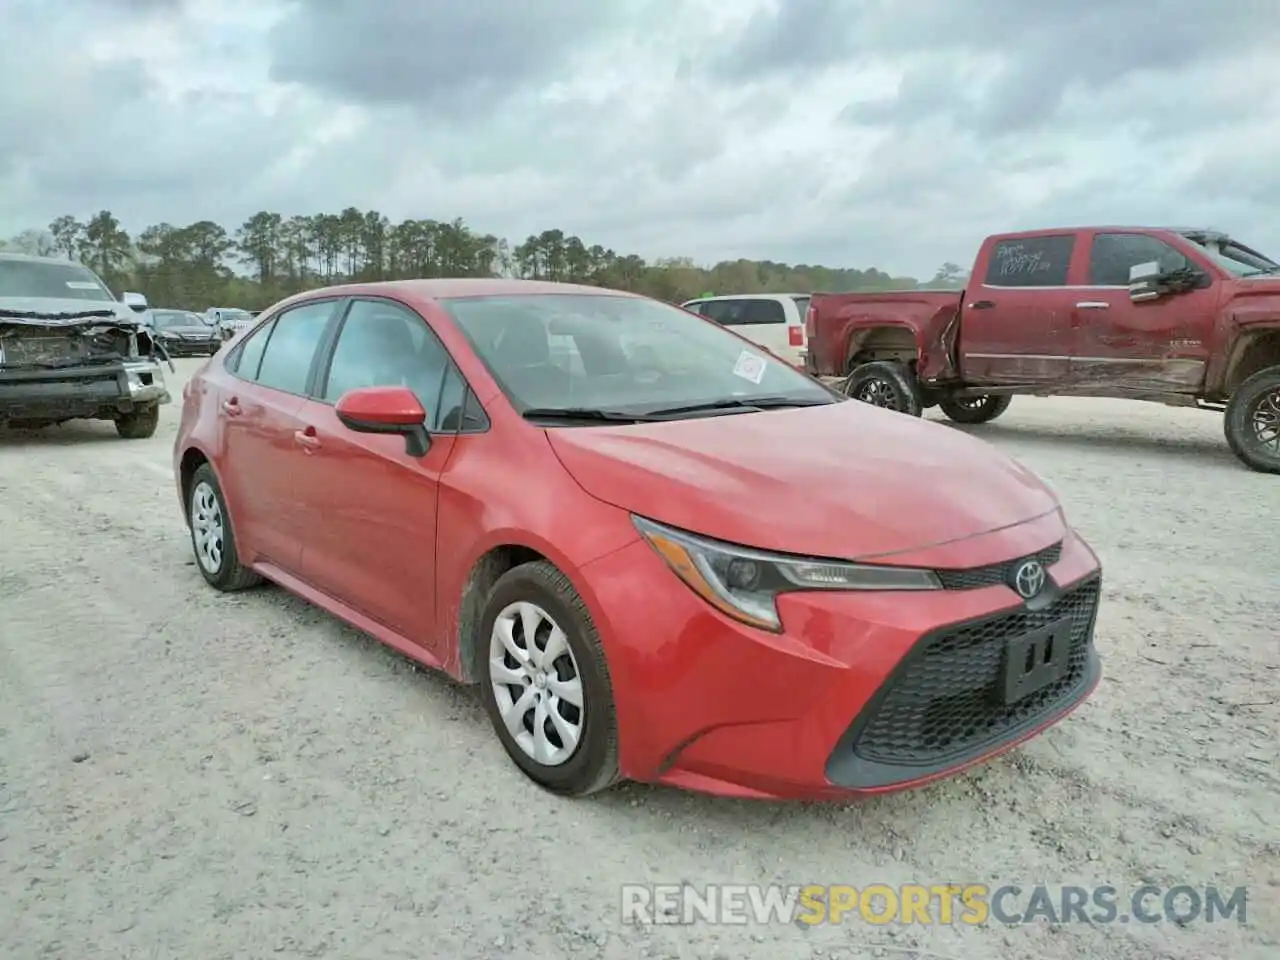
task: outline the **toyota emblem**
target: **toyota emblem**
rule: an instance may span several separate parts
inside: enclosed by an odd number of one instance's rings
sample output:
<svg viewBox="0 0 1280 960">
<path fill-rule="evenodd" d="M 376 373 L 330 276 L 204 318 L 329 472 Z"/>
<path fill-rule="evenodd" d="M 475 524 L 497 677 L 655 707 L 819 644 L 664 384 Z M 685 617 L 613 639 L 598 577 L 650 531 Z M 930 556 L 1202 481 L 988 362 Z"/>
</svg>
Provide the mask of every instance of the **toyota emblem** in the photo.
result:
<svg viewBox="0 0 1280 960">
<path fill-rule="evenodd" d="M 1019 595 L 1024 599 L 1029 600 L 1038 594 L 1044 586 L 1047 578 L 1044 567 L 1037 560 L 1029 560 L 1019 566 L 1014 576 L 1014 586 Z"/>
</svg>

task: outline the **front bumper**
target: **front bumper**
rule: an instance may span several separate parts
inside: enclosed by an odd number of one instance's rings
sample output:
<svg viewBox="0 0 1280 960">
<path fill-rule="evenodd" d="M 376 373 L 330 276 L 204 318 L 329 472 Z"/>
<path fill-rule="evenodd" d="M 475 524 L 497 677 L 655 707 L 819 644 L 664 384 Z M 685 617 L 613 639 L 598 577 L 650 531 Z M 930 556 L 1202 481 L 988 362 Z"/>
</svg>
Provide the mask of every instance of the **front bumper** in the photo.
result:
<svg viewBox="0 0 1280 960">
<path fill-rule="evenodd" d="M 998 577 L 952 577 L 950 589 L 924 593 L 795 593 L 779 599 L 785 633 L 776 635 L 746 627 L 719 614 L 680 583 L 644 541 L 587 565 L 586 576 L 614 684 L 622 773 L 629 778 L 722 795 L 779 799 L 845 798 L 924 785 L 1005 751 L 1061 719 L 1093 691 L 1102 671 L 1092 642 L 1101 574 L 1096 556 L 1056 515 L 986 537 L 981 553 L 1002 537 L 1016 546 L 1006 556 L 1025 557 L 1056 545 L 1056 559 L 1048 556 L 1049 587 L 1028 604 Z M 1072 627 L 1066 676 L 1026 699 L 1008 706 L 996 699 L 1007 640 L 1061 617 L 1069 617 Z"/>
<path fill-rule="evenodd" d="M 171 356 L 176 357 L 209 356 L 217 352 L 222 346 L 223 340 L 220 334 L 218 337 L 199 340 L 179 340 L 161 339 L 160 342 Z"/>
<path fill-rule="evenodd" d="M 171 401 L 160 364 L 149 360 L 113 363 L 48 369 L 0 369 L 0 419 L 27 419 L 54 420 L 92 418 L 110 419 L 143 406 Z"/>
</svg>

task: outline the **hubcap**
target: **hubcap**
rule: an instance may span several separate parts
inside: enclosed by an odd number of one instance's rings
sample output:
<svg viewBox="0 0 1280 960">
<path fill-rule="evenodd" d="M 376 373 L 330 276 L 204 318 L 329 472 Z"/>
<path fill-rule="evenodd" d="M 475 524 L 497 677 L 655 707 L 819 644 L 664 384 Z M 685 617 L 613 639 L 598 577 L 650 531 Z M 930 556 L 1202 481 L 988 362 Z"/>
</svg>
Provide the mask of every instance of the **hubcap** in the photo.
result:
<svg viewBox="0 0 1280 960">
<path fill-rule="evenodd" d="M 855 395 L 855 399 L 867 403 L 884 408 L 897 409 L 898 406 L 896 392 L 890 384 L 883 380 L 873 379 L 865 382 L 860 386 Z"/>
<path fill-rule="evenodd" d="M 585 715 L 581 674 L 565 634 L 548 613 L 533 602 L 514 602 L 501 611 L 493 626 L 489 651 L 489 673 L 498 709 L 507 730 L 523 752 L 542 766 L 557 766 L 569 760 L 580 742 Z"/>
<path fill-rule="evenodd" d="M 1252 426 L 1258 445 L 1266 449 L 1269 455 L 1280 458 L 1280 388 L 1263 396 L 1258 402 L 1252 414 Z"/>
<path fill-rule="evenodd" d="M 193 542 L 197 560 L 205 571 L 216 575 L 220 570 L 223 557 L 224 529 L 222 513 L 217 497 L 212 487 L 206 481 L 201 481 L 193 489 L 191 504 L 191 522 Z"/>
</svg>

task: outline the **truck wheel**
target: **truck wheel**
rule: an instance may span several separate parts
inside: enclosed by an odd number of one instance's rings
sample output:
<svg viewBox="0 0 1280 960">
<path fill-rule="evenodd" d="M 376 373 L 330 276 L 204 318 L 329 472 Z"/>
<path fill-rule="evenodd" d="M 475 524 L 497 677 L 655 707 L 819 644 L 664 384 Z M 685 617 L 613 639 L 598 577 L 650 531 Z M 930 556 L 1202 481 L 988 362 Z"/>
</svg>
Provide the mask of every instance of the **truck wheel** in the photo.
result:
<svg viewBox="0 0 1280 960">
<path fill-rule="evenodd" d="M 127 439 L 144 439 L 152 437 L 157 430 L 159 415 L 159 404 L 152 404 L 122 415 L 115 420 L 116 429 L 120 437 Z"/>
<path fill-rule="evenodd" d="M 1012 397 L 1008 395 L 967 398 L 944 398 L 939 401 L 939 407 L 948 418 L 955 422 L 963 424 L 979 424 L 991 421 L 1003 414 L 1011 404 Z"/>
<path fill-rule="evenodd" d="M 853 399 L 912 416 L 918 417 L 922 415 L 923 407 L 921 392 L 915 378 L 901 363 L 878 361 L 857 366 L 849 375 L 843 385 L 843 392 Z"/>
<path fill-rule="evenodd" d="M 1251 469 L 1263 473 L 1280 474 L 1280 366 L 1273 366 L 1257 373 L 1245 380 L 1233 393 L 1227 405 L 1224 418 L 1224 433 L 1232 452 Z"/>
</svg>

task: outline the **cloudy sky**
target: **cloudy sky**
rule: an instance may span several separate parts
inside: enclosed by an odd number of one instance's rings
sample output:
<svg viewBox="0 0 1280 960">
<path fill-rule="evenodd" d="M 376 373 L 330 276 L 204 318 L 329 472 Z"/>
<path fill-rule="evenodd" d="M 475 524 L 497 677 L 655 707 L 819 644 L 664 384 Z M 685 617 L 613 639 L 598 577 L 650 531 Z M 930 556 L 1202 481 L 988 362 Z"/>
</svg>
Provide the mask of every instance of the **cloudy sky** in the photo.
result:
<svg viewBox="0 0 1280 960">
<path fill-rule="evenodd" d="M 232 228 L 258 208 L 300 213 L 374 207 L 393 217 L 464 218 L 475 227 L 513 239 L 554 226 L 626 252 L 712 261 L 737 256 L 864 267 L 928 277 L 943 259 L 967 264 L 982 235 L 1005 229 L 1094 222 L 1210 225 L 1280 256 L 1280 10 L 1272 0 L 462 0 L 0 0 L 0 237 L 59 216 L 111 209 L 131 231 L 157 221 L 217 220 Z"/>
</svg>

